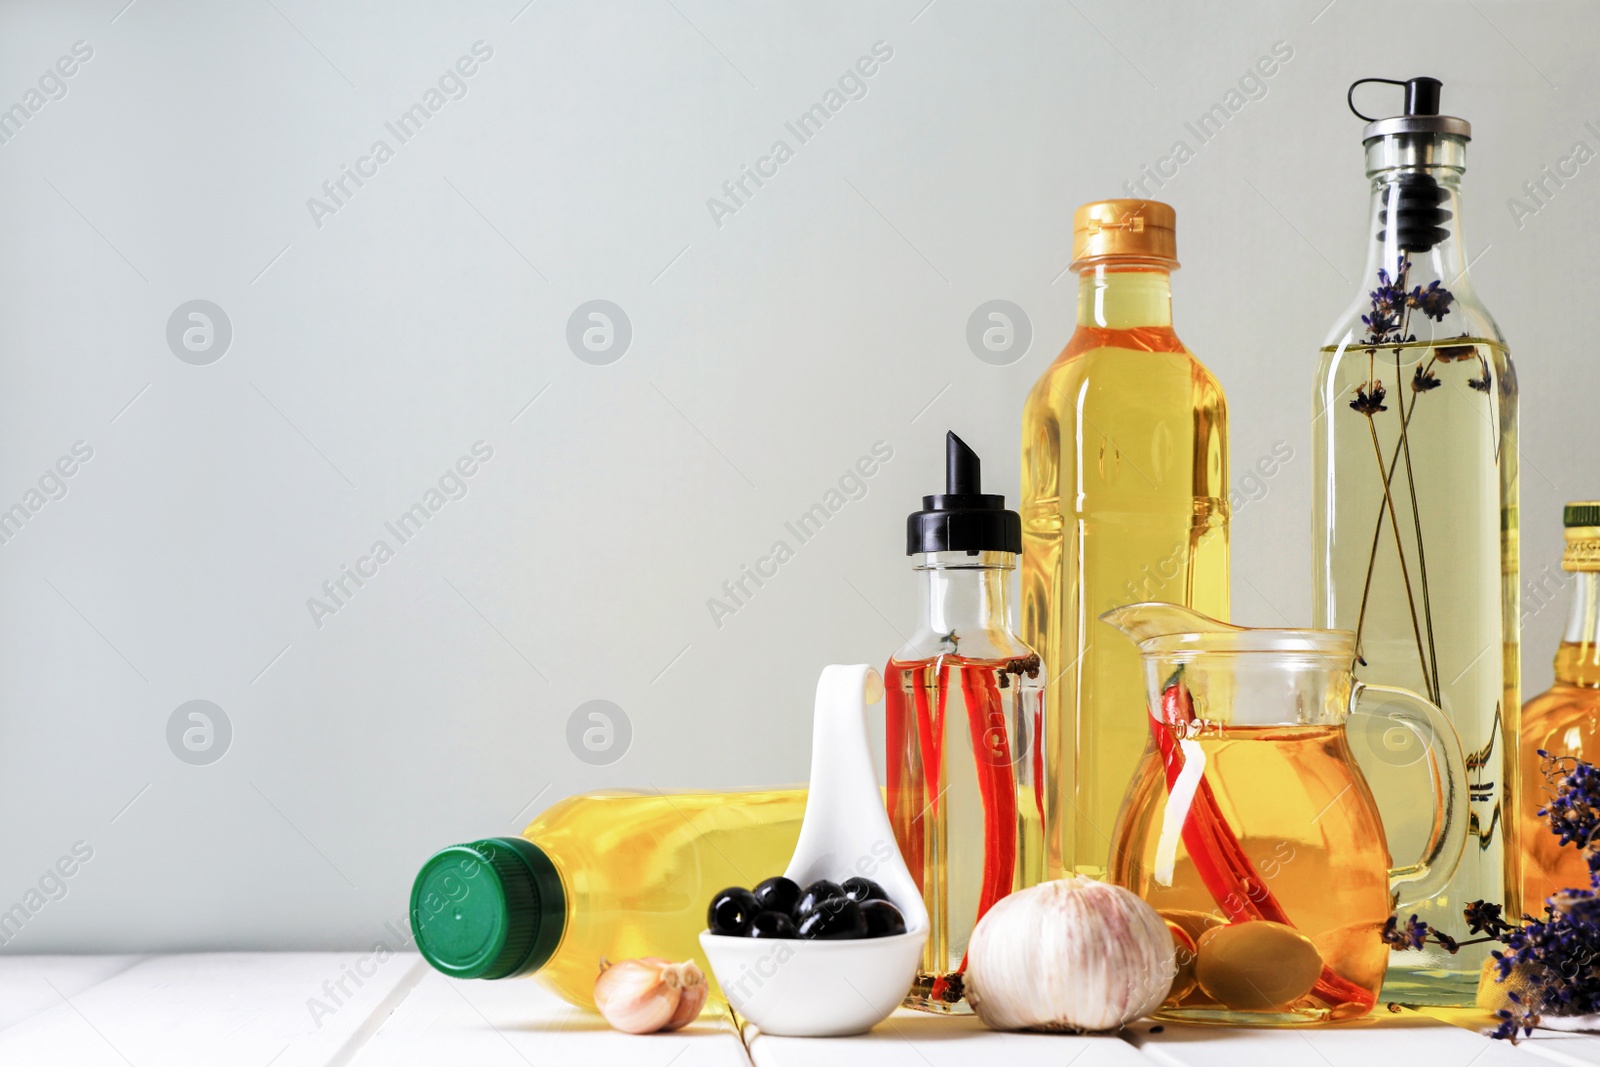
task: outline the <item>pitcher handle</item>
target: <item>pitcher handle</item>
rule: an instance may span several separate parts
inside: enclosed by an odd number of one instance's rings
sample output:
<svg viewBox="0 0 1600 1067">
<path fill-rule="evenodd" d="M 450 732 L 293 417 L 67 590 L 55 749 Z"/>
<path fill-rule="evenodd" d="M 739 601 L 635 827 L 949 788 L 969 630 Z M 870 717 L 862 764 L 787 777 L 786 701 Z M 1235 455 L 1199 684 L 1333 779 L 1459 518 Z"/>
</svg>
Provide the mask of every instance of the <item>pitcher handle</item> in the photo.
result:
<svg viewBox="0 0 1600 1067">
<path fill-rule="evenodd" d="M 1435 818 L 1434 829 L 1420 857 L 1410 865 L 1394 868 L 1387 872 L 1396 910 L 1433 897 L 1445 887 L 1458 868 L 1466 844 L 1470 813 L 1465 760 L 1457 732 L 1438 706 L 1408 689 L 1356 682 L 1352 690 L 1350 707 L 1353 711 L 1365 694 L 1372 693 L 1411 707 L 1414 711 L 1398 711 L 1386 716 L 1404 725 L 1416 735 L 1426 749 L 1433 770 Z"/>
</svg>

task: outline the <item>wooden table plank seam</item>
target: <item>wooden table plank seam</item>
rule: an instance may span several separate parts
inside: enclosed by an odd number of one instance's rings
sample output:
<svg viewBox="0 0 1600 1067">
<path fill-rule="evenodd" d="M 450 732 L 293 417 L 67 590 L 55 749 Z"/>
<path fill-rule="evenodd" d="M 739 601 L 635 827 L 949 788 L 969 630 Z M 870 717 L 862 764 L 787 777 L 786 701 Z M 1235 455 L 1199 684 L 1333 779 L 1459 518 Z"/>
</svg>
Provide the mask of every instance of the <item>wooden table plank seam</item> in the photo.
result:
<svg viewBox="0 0 1600 1067">
<path fill-rule="evenodd" d="M 348 1067 L 382 1027 L 401 1007 L 429 970 L 429 965 L 423 959 L 416 959 L 393 989 L 365 1017 L 343 1046 L 328 1061 L 325 1067 Z"/>
</svg>

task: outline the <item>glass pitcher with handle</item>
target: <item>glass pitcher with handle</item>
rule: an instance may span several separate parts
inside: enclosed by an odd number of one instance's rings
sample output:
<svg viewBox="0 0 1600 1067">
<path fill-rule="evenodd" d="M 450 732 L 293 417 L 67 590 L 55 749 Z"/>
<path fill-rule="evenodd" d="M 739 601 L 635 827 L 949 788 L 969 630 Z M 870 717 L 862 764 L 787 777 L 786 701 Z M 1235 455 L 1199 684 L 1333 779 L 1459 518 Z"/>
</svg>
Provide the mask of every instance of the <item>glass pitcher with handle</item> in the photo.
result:
<svg viewBox="0 0 1600 1067">
<path fill-rule="evenodd" d="M 1115 608 L 1100 617 L 1138 644 L 1146 680 L 1150 737 L 1112 833 L 1108 880 L 1134 891 L 1165 916 L 1178 947 L 1178 969 L 1160 1018 L 1234 1025 L 1289 1025 L 1351 1018 L 1366 1013 L 1378 999 L 1390 951 L 1379 935 L 1392 911 L 1439 892 L 1459 864 L 1469 823 L 1466 775 L 1459 739 L 1439 708 L 1408 690 L 1359 683 L 1354 679 L 1355 639 L 1349 631 L 1244 628 L 1165 602 Z M 1411 731 L 1424 743 L 1433 771 L 1434 829 L 1420 858 L 1393 870 L 1379 811 L 1346 742 L 1346 721 L 1360 703 L 1362 714 L 1382 713 L 1386 729 Z"/>
</svg>

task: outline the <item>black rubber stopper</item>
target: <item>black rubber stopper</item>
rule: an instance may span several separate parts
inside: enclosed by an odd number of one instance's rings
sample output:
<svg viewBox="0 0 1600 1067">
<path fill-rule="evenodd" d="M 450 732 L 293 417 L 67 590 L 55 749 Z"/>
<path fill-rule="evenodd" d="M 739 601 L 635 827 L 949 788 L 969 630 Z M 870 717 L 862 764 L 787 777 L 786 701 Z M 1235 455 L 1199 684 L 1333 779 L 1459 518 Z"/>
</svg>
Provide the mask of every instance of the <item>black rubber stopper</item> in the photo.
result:
<svg viewBox="0 0 1600 1067">
<path fill-rule="evenodd" d="M 1384 227 L 1379 234 L 1380 240 L 1385 240 L 1392 225 L 1400 249 L 1405 252 L 1425 253 L 1449 237 L 1449 231 L 1443 225 L 1452 218 L 1452 213 L 1440 206 L 1449 195 L 1430 174 L 1419 172 L 1403 172 L 1391 186 L 1388 203 L 1380 212 L 1379 218 Z"/>
</svg>

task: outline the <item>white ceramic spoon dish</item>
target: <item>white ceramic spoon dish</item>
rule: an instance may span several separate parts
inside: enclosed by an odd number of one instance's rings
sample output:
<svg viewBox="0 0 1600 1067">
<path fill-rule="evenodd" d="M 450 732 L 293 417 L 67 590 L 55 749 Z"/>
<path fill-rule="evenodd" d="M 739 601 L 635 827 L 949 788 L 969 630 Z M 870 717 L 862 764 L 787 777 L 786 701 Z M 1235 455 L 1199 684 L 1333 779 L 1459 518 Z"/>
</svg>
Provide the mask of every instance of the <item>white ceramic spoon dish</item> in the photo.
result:
<svg viewBox="0 0 1600 1067">
<path fill-rule="evenodd" d="M 913 982 L 929 931 L 927 912 L 895 842 L 872 765 L 865 710 L 883 698 L 883 682 L 877 671 L 865 664 L 825 667 L 818 682 L 814 709 L 812 761 L 807 805 L 796 849 L 785 875 L 803 887 L 821 878 L 838 882 L 858 875 L 877 882 L 906 919 L 906 934 L 850 940 L 761 939 L 701 933 L 700 943 L 731 1006 L 764 1033 L 785 1036 L 837 1036 L 863 1032 L 889 1015 L 902 1001 Z"/>
</svg>

